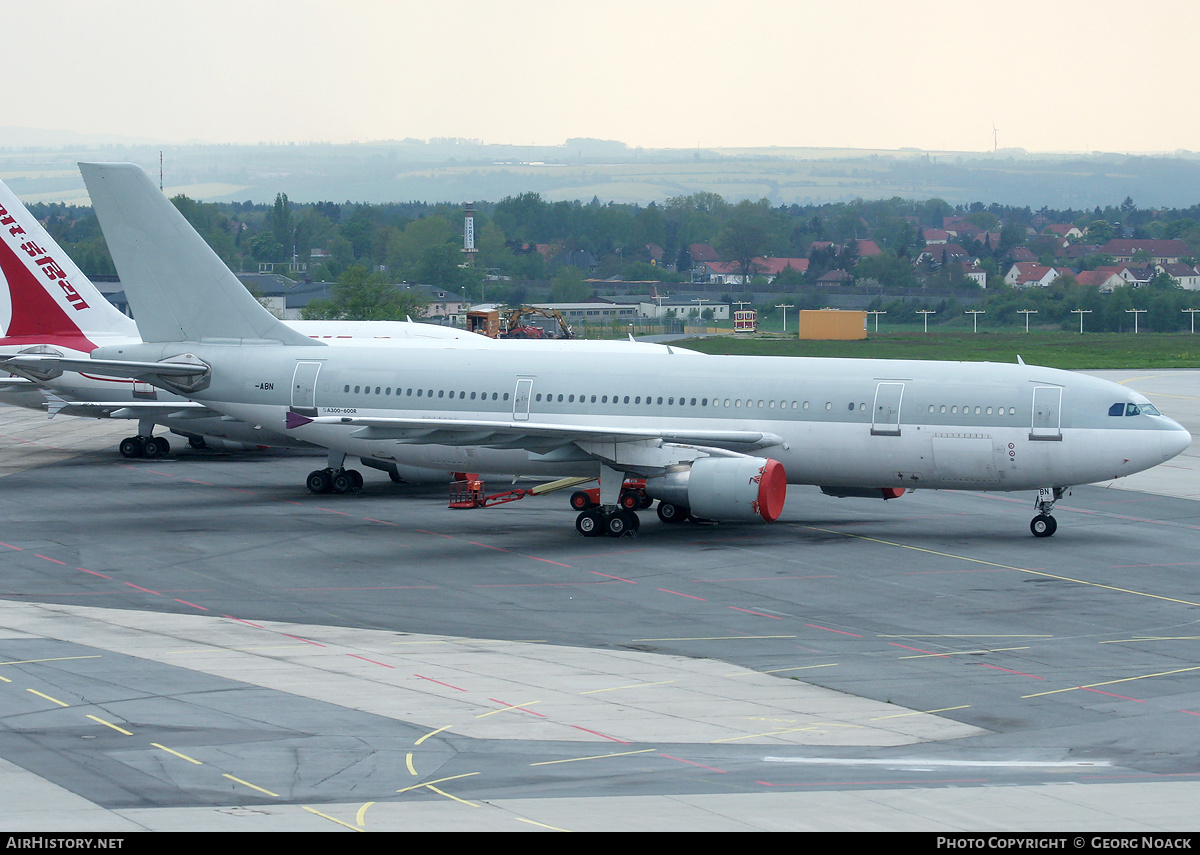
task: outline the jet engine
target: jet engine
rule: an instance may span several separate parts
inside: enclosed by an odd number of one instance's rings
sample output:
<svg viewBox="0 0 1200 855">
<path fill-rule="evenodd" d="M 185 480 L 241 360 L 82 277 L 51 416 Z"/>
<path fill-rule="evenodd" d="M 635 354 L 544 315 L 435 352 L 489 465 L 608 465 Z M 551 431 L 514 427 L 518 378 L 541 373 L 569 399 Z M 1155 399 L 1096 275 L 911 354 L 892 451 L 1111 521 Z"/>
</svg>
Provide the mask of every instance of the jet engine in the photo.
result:
<svg viewBox="0 0 1200 855">
<path fill-rule="evenodd" d="M 705 457 L 693 461 L 689 466 L 646 479 L 646 495 L 682 509 L 689 509 L 692 516 L 710 519 L 775 521 L 782 512 L 786 497 L 786 476 L 783 465 L 776 460 L 750 457 Z"/>
</svg>

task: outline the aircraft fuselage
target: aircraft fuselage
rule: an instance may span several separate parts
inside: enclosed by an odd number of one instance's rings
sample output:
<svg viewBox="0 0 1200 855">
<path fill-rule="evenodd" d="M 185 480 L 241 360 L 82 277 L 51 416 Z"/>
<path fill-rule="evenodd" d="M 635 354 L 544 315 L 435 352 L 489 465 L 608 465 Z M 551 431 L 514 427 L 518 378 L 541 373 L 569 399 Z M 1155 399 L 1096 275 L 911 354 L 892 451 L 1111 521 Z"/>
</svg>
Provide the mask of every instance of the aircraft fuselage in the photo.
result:
<svg viewBox="0 0 1200 855">
<path fill-rule="evenodd" d="M 327 419 L 396 417 L 594 428 L 670 427 L 674 429 L 760 431 L 781 440 L 750 452 L 782 462 L 789 483 L 842 486 L 1020 490 L 1104 481 L 1149 468 L 1179 453 L 1191 440 L 1186 431 L 1127 388 L 1088 376 L 1034 366 L 982 363 L 759 357 L 693 357 L 610 355 L 477 352 L 423 348 L 390 353 L 351 347 L 328 349 L 263 346 L 246 348 L 188 343 L 185 348 L 212 367 L 210 385 L 192 397 L 236 418 L 280 431 L 289 410 Z M 595 474 L 599 463 L 565 443 L 536 450 L 367 438 L 372 432 L 343 424 L 311 423 L 290 431 L 290 435 L 350 454 L 441 469 L 542 474 Z M 175 344 L 104 349 L 93 356 L 155 361 L 184 351 Z"/>
</svg>

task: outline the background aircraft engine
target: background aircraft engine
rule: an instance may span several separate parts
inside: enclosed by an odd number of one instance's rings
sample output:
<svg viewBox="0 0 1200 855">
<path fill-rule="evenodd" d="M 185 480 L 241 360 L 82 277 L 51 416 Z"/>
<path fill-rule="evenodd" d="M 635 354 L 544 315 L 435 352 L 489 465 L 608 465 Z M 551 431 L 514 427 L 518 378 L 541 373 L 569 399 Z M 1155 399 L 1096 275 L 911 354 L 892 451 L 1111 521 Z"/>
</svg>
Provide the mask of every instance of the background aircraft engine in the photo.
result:
<svg viewBox="0 0 1200 855">
<path fill-rule="evenodd" d="M 710 519 L 775 521 L 782 512 L 786 497 L 786 475 L 782 464 L 770 458 L 720 458 L 708 457 L 695 460 L 689 468 L 646 479 L 646 495 L 678 506 L 689 508 L 693 516 Z"/>
<path fill-rule="evenodd" d="M 881 498 L 885 500 L 898 498 L 904 494 L 907 488 L 869 488 L 853 487 L 821 486 L 820 491 L 826 495 L 841 498 L 853 497 L 862 498 Z"/>
</svg>

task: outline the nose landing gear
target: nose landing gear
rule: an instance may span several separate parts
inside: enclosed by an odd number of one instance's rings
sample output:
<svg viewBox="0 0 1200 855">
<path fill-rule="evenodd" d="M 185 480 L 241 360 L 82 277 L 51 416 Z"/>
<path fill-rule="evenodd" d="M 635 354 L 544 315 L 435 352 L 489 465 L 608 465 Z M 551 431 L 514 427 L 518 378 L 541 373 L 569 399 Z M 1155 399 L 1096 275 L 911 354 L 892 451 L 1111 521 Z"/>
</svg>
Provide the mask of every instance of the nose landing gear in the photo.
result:
<svg viewBox="0 0 1200 855">
<path fill-rule="evenodd" d="M 1031 520 L 1030 527 L 1031 533 L 1036 537 L 1042 538 L 1051 536 L 1057 531 L 1057 521 L 1049 514 L 1056 502 L 1063 497 L 1066 488 L 1062 487 L 1040 488 L 1035 504 L 1038 514 Z"/>
</svg>

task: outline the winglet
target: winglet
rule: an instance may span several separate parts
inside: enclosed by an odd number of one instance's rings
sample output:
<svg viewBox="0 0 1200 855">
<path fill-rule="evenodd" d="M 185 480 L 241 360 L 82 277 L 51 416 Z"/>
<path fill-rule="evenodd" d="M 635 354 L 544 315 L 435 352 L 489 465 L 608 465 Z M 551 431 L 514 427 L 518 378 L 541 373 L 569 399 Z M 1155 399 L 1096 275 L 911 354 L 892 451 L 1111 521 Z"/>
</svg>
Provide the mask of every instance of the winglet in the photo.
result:
<svg viewBox="0 0 1200 855">
<path fill-rule="evenodd" d="M 1025 363 L 1019 353 L 1017 356 L 1017 361 L 1019 365 L 1025 365 Z"/>
<path fill-rule="evenodd" d="M 140 167 L 133 164 L 80 163 L 81 172 L 144 342 L 173 342 L 215 340 L 264 343 L 271 342 L 303 346 L 324 346 L 280 322 L 260 305 Z"/>
</svg>

